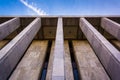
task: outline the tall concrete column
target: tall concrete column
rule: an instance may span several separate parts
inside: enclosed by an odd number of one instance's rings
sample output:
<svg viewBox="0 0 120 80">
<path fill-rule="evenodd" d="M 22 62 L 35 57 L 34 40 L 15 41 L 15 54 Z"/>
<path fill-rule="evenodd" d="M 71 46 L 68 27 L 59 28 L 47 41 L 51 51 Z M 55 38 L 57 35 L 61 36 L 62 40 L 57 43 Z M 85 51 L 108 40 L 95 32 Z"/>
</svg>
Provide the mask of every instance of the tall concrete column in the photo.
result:
<svg viewBox="0 0 120 80">
<path fill-rule="evenodd" d="M 99 58 L 101 62 L 104 66 L 106 70 L 112 79 L 113 80 L 120 80 L 120 75 L 119 77 L 120 73 L 120 53 L 112 44 L 97 31 L 85 18 L 81 18 L 80 21 L 79 25 L 82 31 L 93 48 L 96 54 Z"/>
<path fill-rule="evenodd" d="M 65 80 L 64 67 L 64 42 L 63 29 L 63 23 L 62 18 L 58 18 L 57 29 L 55 43 L 54 55 L 53 68 L 52 76 L 52 80 Z"/>
<path fill-rule="evenodd" d="M 26 50 L 35 36 L 39 30 L 41 26 L 41 19 L 39 18 L 37 18 L 31 23 L 20 33 L 12 40 L 4 47 L 0 50 L 0 80 L 7 80 L 7 79 L 12 71 L 13 71 L 20 59 L 23 55 Z"/>
<path fill-rule="evenodd" d="M 17 18 L 14 18 L 5 22 L 1 24 L 0 25 L 0 40 L 2 40 L 14 31 L 18 28 L 20 27 L 20 20 L 17 16 Z"/>
<path fill-rule="evenodd" d="M 118 23 L 107 18 L 102 18 L 101 21 L 101 27 L 107 31 L 109 33 L 115 37 L 119 40 L 120 40 L 120 24 L 118 24 Z"/>
</svg>

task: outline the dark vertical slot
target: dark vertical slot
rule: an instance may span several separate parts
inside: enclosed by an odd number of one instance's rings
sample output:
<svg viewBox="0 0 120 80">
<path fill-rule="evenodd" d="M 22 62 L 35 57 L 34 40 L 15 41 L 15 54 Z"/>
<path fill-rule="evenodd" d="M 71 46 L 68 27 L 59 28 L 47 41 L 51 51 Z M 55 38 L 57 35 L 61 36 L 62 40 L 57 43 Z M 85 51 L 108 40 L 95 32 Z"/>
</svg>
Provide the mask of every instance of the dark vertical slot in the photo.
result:
<svg viewBox="0 0 120 80">
<path fill-rule="evenodd" d="M 68 41 L 69 45 L 70 53 L 72 65 L 73 70 L 74 80 L 80 80 L 79 72 L 78 71 L 77 64 L 75 60 L 74 51 L 72 41 L 70 41 L 72 40 Z"/>
<path fill-rule="evenodd" d="M 40 80 L 45 80 L 46 78 L 47 69 L 49 60 L 51 49 L 52 44 L 52 40 L 49 40 L 48 43 L 46 54 L 45 59 L 43 65 L 42 71 L 41 75 Z"/>
</svg>

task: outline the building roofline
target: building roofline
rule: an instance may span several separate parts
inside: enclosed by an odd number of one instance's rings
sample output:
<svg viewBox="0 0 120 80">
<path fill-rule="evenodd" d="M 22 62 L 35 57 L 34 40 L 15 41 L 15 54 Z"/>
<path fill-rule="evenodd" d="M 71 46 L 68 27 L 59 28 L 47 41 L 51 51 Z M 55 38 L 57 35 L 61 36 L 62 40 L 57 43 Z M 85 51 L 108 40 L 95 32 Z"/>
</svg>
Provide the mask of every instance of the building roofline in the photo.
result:
<svg viewBox="0 0 120 80">
<path fill-rule="evenodd" d="M 72 17 L 76 18 L 83 17 L 120 17 L 120 15 L 39 15 L 41 16 L 37 15 L 0 15 L 0 17 L 44 17 L 42 18 L 47 17 L 54 17 L 52 18 L 57 17 L 68 17 L 66 18 Z"/>
</svg>

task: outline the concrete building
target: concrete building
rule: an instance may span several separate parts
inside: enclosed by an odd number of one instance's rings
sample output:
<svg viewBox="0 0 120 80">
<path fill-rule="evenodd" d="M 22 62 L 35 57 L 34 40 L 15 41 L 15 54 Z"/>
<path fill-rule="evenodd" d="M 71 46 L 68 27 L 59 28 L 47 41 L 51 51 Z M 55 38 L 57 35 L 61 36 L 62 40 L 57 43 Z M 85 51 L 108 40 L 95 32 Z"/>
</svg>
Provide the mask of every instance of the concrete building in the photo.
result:
<svg viewBox="0 0 120 80">
<path fill-rule="evenodd" d="M 120 25 L 120 17 L 118 16 L 32 16 L 34 17 L 28 16 L 22 16 L 18 17 L 11 16 L 7 17 L 0 17 L 0 80 L 120 80 Z"/>
</svg>

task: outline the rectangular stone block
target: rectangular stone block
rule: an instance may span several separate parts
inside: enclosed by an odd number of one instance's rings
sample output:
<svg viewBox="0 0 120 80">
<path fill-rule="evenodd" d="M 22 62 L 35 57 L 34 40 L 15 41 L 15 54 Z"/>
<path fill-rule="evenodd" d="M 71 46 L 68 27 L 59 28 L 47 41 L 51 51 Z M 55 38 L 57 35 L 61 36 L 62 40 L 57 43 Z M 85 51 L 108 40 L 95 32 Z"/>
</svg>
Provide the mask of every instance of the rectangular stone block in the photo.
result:
<svg viewBox="0 0 120 80">
<path fill-rule="evenodd" d="M 0 25 L 0 40 L 3 40 L 5 38 L 14 31 L 18 28 L 20 27 L 20 20 L 17 16 L 17 18 L 14 18 L 1 24 Z"/>
<path fill-rule="evenodd" d="M 41 26 L 40 19 L 41 18 L 36 18 L 32 23 L 28 25 L 25 29 L 12 40 L 3 48 L 0 50 L 0 80 L 6 80 L 12 71 L 15 67 L 22 56 L 33 39 L 34 37 L 37 33 Z M 7 70 L 7 66 L 8 67 L 10 68 L 8 72 Z M 6 68 L 2 65 L 4 64 L 6 67 Z"/>
<path fill-rule="evenodd" d="M 87 39 L 93 48 L 96 53 L 96 54 L 99 58 L 104 66 L 106 70 L 113 80 L 120 80 L 120 76 L 118 76 L 120 72 L 120 53 L 111 43 L 98 32 L 85 18 L 81 18 L 80 21 L 81 24 L 82 22 L 82 26 L 80 23 L 80 27 L 83 32 L 85 35 Z M 85 34 L 87 33 L 84 31 L 86 28 L 88 29 L 87 34 L 88 34 L 93 35 L 92 39 L 94 40 L 90 41 L 92 40 L 88 37 L 90 36 Z M 84 25 L 86 26 L 83 26 Z M 92 34 L 91 33 L 92 31 Z"/>
</svg>

